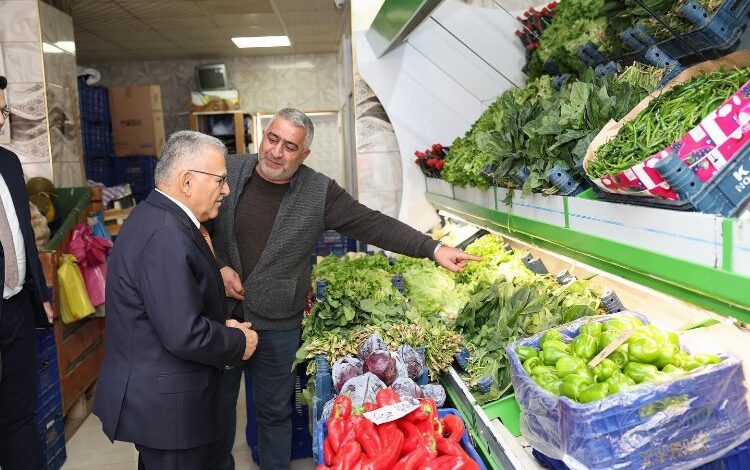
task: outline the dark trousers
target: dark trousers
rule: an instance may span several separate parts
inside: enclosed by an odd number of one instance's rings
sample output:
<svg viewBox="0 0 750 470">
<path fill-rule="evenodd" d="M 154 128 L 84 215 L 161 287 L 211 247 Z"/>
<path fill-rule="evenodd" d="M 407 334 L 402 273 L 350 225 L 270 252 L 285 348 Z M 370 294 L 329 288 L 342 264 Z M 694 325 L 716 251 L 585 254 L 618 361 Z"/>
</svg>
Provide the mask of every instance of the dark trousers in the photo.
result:
<svg viewBox="0 0 750 470">
<path fill-rule="evenodd" d="M 2 310 L 0 314 L 0 351 L 2 363 L 2 370 L 0 378 L 0 466 L 4 470 L 40 470 L 44 467 L 42 446 L 39 430 L 35 421 L 38 391 L 38 357 L 35 329 L 35 317 L 27 289 L 6 300 L 2 300 Z"/>
<path fill-rule="evenodd" d="M 300 344 L 300 327 L 292 330 L 278 331 L 258 331 L 259 339 L 257 348 L 247 365 L 250 376 L 251 388 L 257 425 L 259 464 L 260 470 L 286 470 L 290 468 L 292 440 L 291 403 L 294 390 L 295 374 L 292 370 L 296 352 Z M 225 374 L 223 402 L 224 411 L 227 415 L 228 426 L 218 445 L 224 455 L 221 459 L 224 463 L 220 470 L 234 469 L 234 463 L 231 459 L 231 449 L 235 439 L 236 417 L 236 409 L 242 370 L 236 369 Z"/>
<path fill-rule="evenodd" d="M 138 470 L 209 470 L 213 468 L 213 451 L 215 444 L 211 444 L 188 449 L 170 450 L 155 449 L 136 444 L 135 446 L 139 453 L 138 462 Z"/>
</svg>

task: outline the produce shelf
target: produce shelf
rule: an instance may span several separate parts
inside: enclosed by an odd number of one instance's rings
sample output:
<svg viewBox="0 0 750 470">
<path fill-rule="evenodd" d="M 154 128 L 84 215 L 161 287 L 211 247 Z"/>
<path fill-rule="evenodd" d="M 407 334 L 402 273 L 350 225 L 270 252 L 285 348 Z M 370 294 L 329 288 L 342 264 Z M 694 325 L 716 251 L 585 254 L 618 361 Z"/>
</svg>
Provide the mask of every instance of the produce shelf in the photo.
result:
<svg viewBox="0 0 750 470">
<path fill-rule="evenodd" d="M 704 214 L 625 205 L 574 197 L 532 195 L 523 199 L 518 192 L 507 205 L 508 190 L 495 187 L 485 190 L 470 188 L 454 188 L 444 181 L 428 179 L 426 197 L 436 208 L 444 210 L 478 226 L 511 236 L 702 307 L 750 323 L 750 224 L 736 219 Z"/>
</svg>

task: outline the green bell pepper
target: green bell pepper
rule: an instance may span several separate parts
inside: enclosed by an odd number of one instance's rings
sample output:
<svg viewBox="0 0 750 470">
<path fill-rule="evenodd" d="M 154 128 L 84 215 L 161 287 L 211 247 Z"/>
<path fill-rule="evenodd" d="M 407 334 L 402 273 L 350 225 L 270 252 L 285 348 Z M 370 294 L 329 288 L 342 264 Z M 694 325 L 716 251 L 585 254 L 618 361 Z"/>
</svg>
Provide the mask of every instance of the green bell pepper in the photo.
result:
<svg viewBox="0 0 750 470">
<path fill-rule="evenodd" d="M 668 342 L 668 335 L 663 331 L 653 325 L 645 325 L 638 328 L 633 336 L 634 337 L 646 336 L 653 339 L 660 344 L 664 342 Z"/>
<path fill-rule="evenodd" d="M 598 349 L 601 351 L 615 340 L 620 334 L 619 332 L 612 330 L 605 330 L 607 331 L 602 331 L 598 339 Z"/>
<path fill-rule="evenodd" d="M 580 395 L 580 392 L 592 384 L 587 379 L 579 375 L 573 374 L 567 376 L 563 379 L 559 390 L 560 394 L 577 401 Z"/>
<path fill-rule="evenodd" d="M 617 365 L 618 369 L 623 369 L 629 360 L 628 356 L 627 351 L 621 350 L 618 347 L 618 350 L 613 351 L 607 358 Z"/>
<path fill-rule="evenodd" d="M 577 357 L 571 356 L 562 356 L 556 363 L 555 369 L 558 377 L 563 378 L 568 375 L 572 374 L 577 371 L 581 369 L 585 370 L 586 364 L 583 360 Z"/>
<path fill-rule="evenodd" d="M 524 361 L 523 366 L 524 370 L 530 375 L 532 375 L 532 371 L 535 367 L 543 364 L 542 359 L 539 357 L 533 357 Z"/>
<path fill-rule="evenodd" d="M 642 325 L 640 321 L 634 318 L 623 316 L 625 317 L 614 318 L 603 323 L 603 331 L 615 331 L 621 333 L 627 330 L 634 329 Z"/>
<path fill-rule="evenodd" d="M 631 339 L 628 349 L 629 357 L 631 361 L 651 364 L 656 362 L 661 357 L 660 348 L 660 344 L 655 340 L 646 336 L 640 336 L 634 339 Z"/>
<path fill-rule="evenodd" d="M 623 392 L 627 390 L 633 384 L 634 384 L 633 380 L 621 372 L 618 371 L 605 381 L 609 386 L 610 394 L 614 394 Z"/>
<path fill-rule="evenodd" d="M 560 332 L 556 330 L 549 330 L 543 334 L 540 339 L 539 344 L 543 345 L 546 341 L 554 339 L 555 340 L 562 341 L 562 336 Z"/>
<path fill-rule="evenodd" d="M 550 382 L 557 381 L 560 379 L 553 372 L 543 373 L 544 374 L 535 375 L 532 377 L 539 385 L 543 387 Z"/>
<path fill-rule="evenodd" d="M 525 346 L 521 346 L 516 348 L 515 352 L 519 359 L 522 364 L 528 359 L 532 357 L 538 357 L 538 351 L 536 348 Z"/>
<path fill-rule="evenodd" d="M 554 395 L 559 395 L 560 393 L 560 386 L 563 382 L 559 379 L 554 380 L 542 385 L 544 389 Z"/>
<path fill-rule="evenodd" d="M 602 332 L 602 326 L 601 322 L 596 321 L 592 321 L 581 326 L 579 330 L 579 335 L 586 334 L 595 338 L 598 340 Z"/>
<path fill-rule="evenodd" d="M 579 399 L 580 403 L 588 403 L 600 400 L 608 396 L 609 394 L 609 385 L 605 382 L 603 383 L 599 383 L 592 385 L 585 389 L 581 391 Z"/>
<path fill-rule="evenodd" d="M 559 340 L 552 339 L 542 343 L 542 350 L 550 348 L 556 348 L 560 350 L 567 352 L 565 353 L 570 353 L 570 345 Z"/>
<path fill-rule="evenodd" d="M 672 344 L 679 350 L 680 348 L 680 344 L 678 335 L 674 332 L 668 332 L 667 335 L 668 341 Z"/>
<path fill-rule="evenodd" d="M 667 342 L 662 343 L 659 349 L 660 355 L 655 364 L 660 370 L 669 365 L 674 365 L 676 361 L 676 357 L 678 350 L 672 343 L 667 341 Z"/>
<path fill-rule="evenodd" d="M 624 373 L 631 378 L 638 384 L 656 377 L 658 372 L 659 372 L 655 365 L 636 362 L 629 362 L 624 369 Z"/>
<path fill-rule="evenodd" d="M 541 375 L 548 373 L 557 374 L 555 367 L 548 366 L 544 365 L 538 365 L 532 369 L 531 374 L 532 376 L 536 376 Z"/>
<path fill-rule="evenodd" d="M 619 372 L 620 368 L 616 363 L 609 359 L 605 358 L 598 364 L 593 368 L 593 372 L 597 381 L 602 382 L 606 381 L 613 376 L 615 372 Z"/>
<path fill-rule="evenodd" d="M 671 375 L 677 375 L 686 373 L 687 372 L 683 369 L 678 367 L 672 364 L 668 364 L 663 368 L 662 372 L 667 373 Z"/>
<path fill-rule="evenodd" d="M 554 366 L 561 357 L 569 355 L 568 353 L 564 351 L 553 347 L 543 349 L 540 357 L 545 365 Z"/>
<path fill-rule="evenodd" d="M 697 354 L 693 356 L 695 360 L 699 365 L 716 364 L 720 363 L 721 359 L 717 356 L 712 354 Z"/>
<path fill-rule="evenodd" d="M 581 334 L 575 338 L 571 344 L 571 350 L 574 355 L 587 361 L 589 360 L 597 354 L 598 340 L 592 336 L 585 334 Z"/>
<path fill-rule="evenodd" d="M 573 373 L 566 377 L 572 376 L 576 376 L 584 379 L 587 383 L 591 384 L 595 383 L 595 378 L 593 374 L 592 370 L 587 367 L 576 370 L 574 373 Z"/>
</svg>

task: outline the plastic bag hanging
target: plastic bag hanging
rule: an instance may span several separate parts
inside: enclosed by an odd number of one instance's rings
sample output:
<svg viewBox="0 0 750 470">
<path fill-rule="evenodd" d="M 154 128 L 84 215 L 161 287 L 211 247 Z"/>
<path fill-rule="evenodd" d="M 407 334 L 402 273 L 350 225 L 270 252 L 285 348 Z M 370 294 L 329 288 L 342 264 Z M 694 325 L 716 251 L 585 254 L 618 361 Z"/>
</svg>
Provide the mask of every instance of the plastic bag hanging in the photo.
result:
<svg viewBox="0 0 750 470">
<path fill-rule="evenodd" d="M 74 322 L 86 317 L 94 312 L 94 307 L 91 302 L 80 270 L 77 264 L 74 256 L 64 254 L 57 271 L 61 298 L 60 304 L 62 320 L 65 324 Z"/>
<path fill-rule="evenodd" d="M 92 304 L 96 306 L 104 303 L 105 299 L 106 269 L 106 259 L 108 251 L 112 246 L 112 242 L 92 235 L 92 228 L 83 223 L 74 227 L 71 233 L 71 237 L 66 250 L 70 254 L 74 255 L 80 266 L 81 272 Z"/>
</svg>

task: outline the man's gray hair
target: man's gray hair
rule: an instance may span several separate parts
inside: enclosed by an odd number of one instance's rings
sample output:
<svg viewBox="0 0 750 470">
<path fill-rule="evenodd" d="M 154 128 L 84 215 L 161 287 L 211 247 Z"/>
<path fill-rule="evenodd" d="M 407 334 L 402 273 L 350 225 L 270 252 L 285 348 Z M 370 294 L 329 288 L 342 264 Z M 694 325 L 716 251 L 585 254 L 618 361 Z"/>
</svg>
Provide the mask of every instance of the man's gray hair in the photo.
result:
<svg viewBox="0 0 750 470">
<path fill-rule="evenodd" d="M 306 137 L 303 145 L 307 149 L 309 149 L 314 137 L 314 126 L 312 121 L 306 114 L 299 110 L 294 108 L 283 108 L 276 113 L 268 124 L 267 128 L 271 126 L 276 119 L 276 118 L 280 118 L 298 127 L 304 128 L 306 132 Z"/>
<path fill-rule="evenodd" d="M 174 169 L 178 167 L 179 163 L 185 161 L 190 161 L 195 162 L 199 160 L 201 151 L 208 147 L 218 150 L 225 158 L 227 154 L 227 150 L 225 144 L 220 140 L 214 137 L 198 132 L 185 130 L 172 133 L 169 137 L 165 145 L 161 155 L 157 162 L 154 175 L 156 183 L 164 183 L 168 181 Z"/>
</svg>

